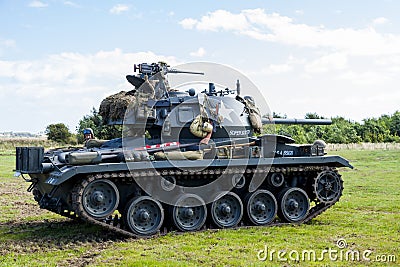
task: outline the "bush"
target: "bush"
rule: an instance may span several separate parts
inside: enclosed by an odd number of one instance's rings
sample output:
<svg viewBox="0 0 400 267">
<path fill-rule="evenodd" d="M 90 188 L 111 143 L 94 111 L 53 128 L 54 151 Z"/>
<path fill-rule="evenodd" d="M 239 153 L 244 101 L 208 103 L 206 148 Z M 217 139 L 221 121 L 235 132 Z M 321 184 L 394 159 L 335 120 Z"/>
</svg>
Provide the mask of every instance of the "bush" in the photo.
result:
<svg viewBox="0 0 400 267">
<path fill-rule="evenodd" d="M 47 135 L 48 140 L 50 140 L 63 144 L 67 144 L 76 143 L 76 138 L 69 131 L 68 127 L 63 123 L 59 123 L 55 124 L 51 124 L 47 126 L 45 132 Z"/>
</svg>

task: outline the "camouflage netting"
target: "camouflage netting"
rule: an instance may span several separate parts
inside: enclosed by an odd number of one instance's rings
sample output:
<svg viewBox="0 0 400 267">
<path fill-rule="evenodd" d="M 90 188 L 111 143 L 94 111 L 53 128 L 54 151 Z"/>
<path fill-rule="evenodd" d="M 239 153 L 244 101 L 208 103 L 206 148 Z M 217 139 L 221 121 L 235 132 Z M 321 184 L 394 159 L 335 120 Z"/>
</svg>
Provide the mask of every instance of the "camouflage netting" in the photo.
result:
<svg viewBox="0 0 400 267">
<path fill-rule="evenodd" d="M 135 101 L 135 97 L 133 96 L 131 92 L 120 91 L 122 92 L 109 96 L 102 101 L 100 105 L 99 112 L 105 122 L 112 121 L 123 120 L 125 113 L 126 110 L 129 104 L 133 101 Z"/>
<path fill-rule="evenodd" d="M 254 100 L 252 99 L 245 99 L 245 105 L 247 109 L 248 110 L 250 123 L 255 133 L 260 134 L 261 132 L 262 126 L 261 113 L 259 109 L 255 104 Z"/>
</svg>

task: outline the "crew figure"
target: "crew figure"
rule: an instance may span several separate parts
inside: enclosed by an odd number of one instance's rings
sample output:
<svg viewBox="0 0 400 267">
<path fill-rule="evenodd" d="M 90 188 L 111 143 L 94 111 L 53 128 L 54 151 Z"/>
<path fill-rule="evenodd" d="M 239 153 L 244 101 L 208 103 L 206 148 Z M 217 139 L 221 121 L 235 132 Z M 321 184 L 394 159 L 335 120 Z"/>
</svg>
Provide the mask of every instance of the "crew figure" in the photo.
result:
<svg viewBox="0 0 400 267">
<path fill-rule="evenodd" d="M 83 131 L 85 144 L 88 140 L 93 139 L 94 139 L 94 134 L 92 129 L 90 128 L 85 128 Z"/>
</svg>

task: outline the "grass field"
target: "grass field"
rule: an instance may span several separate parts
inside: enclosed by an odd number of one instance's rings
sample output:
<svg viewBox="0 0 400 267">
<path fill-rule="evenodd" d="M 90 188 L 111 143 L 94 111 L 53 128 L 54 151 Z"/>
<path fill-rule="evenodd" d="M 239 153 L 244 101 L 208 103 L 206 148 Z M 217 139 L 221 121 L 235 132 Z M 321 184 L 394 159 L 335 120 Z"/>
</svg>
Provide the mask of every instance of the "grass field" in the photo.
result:
<svg viewBox="0 0 400 267">
<path fill-rule="evenodd" d="M 60 147 L 61 145 L 56 142 L 49 140 L 41 138 L 0 138 L 0 155 L 10 155 L 15 154 L 15 147 L 20 146 L 42 146 L 47 148 L 51 148 Z"/>
<path fill-rule="evenodd" d="M 355 170 L 341 169 L 345 185 L 344 193 L 339 203 L 309 223 L 298 226 L 268 227 L 258 227 L 235 230 L 208 231 L 176 235 L 172 234 L 162 237 L 145 240 L 126 239 L 106 232 L 100 228 L 76 222 L 40 209 L 34 202 L 30 193 L 26 192 L 28 185 L 20 178 L 13 178 L 14 156 L 0 153 L 0 266 L 100 266 L 104 265 L 119 266 L 151 266 L 155 265 L 174 266 L 297 266 L 397 266 L 400 262 L 400 150 L 390 151 L 341 151 L 337 153 L 350 160 Z M 337 244 L 338 239 L 348 244 L 345 248 L 340 249 Z M 316 259 L 308 258 L 307 253 L 316 252 Z M 264 262 L 257 257 L 267 256 Z M 360 261 L 356 259 L 360 252 Z M 281 259 L 277 258 L 279 251 Z"/>
</svg>

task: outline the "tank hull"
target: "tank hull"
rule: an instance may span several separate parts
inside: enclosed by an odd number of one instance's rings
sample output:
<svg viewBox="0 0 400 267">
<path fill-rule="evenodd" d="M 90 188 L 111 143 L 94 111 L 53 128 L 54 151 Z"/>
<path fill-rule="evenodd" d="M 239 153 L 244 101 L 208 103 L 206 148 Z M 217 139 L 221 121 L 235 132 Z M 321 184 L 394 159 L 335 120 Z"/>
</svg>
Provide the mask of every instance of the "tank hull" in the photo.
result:
<svg viewBox="0 0 400 267">
<path fill-rule="evenodd" d="M 164 219 L 157 231 L 147 234 L 140 231 L 132 231 L 127 225 L 125 213 L 132 200 L 149 195 L 153 188 L 164 190 L 164 194 L 179 195 L 174 189 L 163 188 L 162 183 L 165 177 L 173 177 L 175 185 L 182 185 L 186 187 L 195 187 L 215 181 L 225 172 L 227 177 L 233 177 L 239 175 L 244 178 L 240 186 L 232 184 L 230 192 L 236 196 L 242 207 L 241 216 L 229 226 L 218 225 L 212 217 L 211 207 L 212 203 L 205 205 L 208 212 L 205 216 L 203 225 L 193 230 L 208 228 L 226 228 L 250 225 L 276 225 L 288 223 L 303 223 L 315 217 L 336 203 L 339 199 L 343 188 L 341 179 L 336 169 L 342 167 L 352 167 L 347 160 L 339 156 L 326 156 L 303 157 L 257 158 L 221 159 L 186 161 L 156 161 L 105 163 L 77 166 L 66 166 L 48 173 L 30 173 L 33 194 L 40 207 L 71 218 L 79 218 L 94 224 L 100 225 L 114 232 L 133 237 L 140 238 L 167 232 L 171 230 L 186 231 L 186 228 L 170 220 Z M 118 203 L 113 212 L 105 217 L 98 217 L 92 208 L 85 208 L 84 203 L 87 185 L 97 181 L 110 181 L 116 188 Z M 331 203 L 318 200 L 315 189 L 316 178 L 325 172 L 333 172 L 338 178 L 339 194 Z M 285 200 L 295 201 L 290 196 L 291 191 L 287 193 L 289 189 L 294 189 L 306 196 L 308 203 L 315 202 L 316 206 L 310 209 L 300 218 L 292 218 L 290 209 L 285 209 Z M 266 202 L 270 204 L 266 191 L 276 203 L 274 208 L 275 212 L 262 217 L 273 217 L 266 224 L 259 220 L 259 213 L 248 211 L 256 206 L 257 201 L 249 202 L 249 198 L 258 199 L 263 196 Z M 173 205 L 160 202 L 165 219 L 174 218 Z M 282 176 L 284 181 L 276 183 L 271 182 L 271 176 Z M 222 184 L 216 191 L 228 193 Z M 186 192 L 182 195 L 197 193 L 195 189 L 193 192 Z M 284 192 L 288 195 L 285 199 L 281 199 Z M 143 183 L 149 187 L 143 189 Z M 200 193 L 198 198 L 205 198 Z M 230 169 L 226 166 L 235 166 Z M 228 179 L 228 183 L 234 180 Z"/>
</svg>

